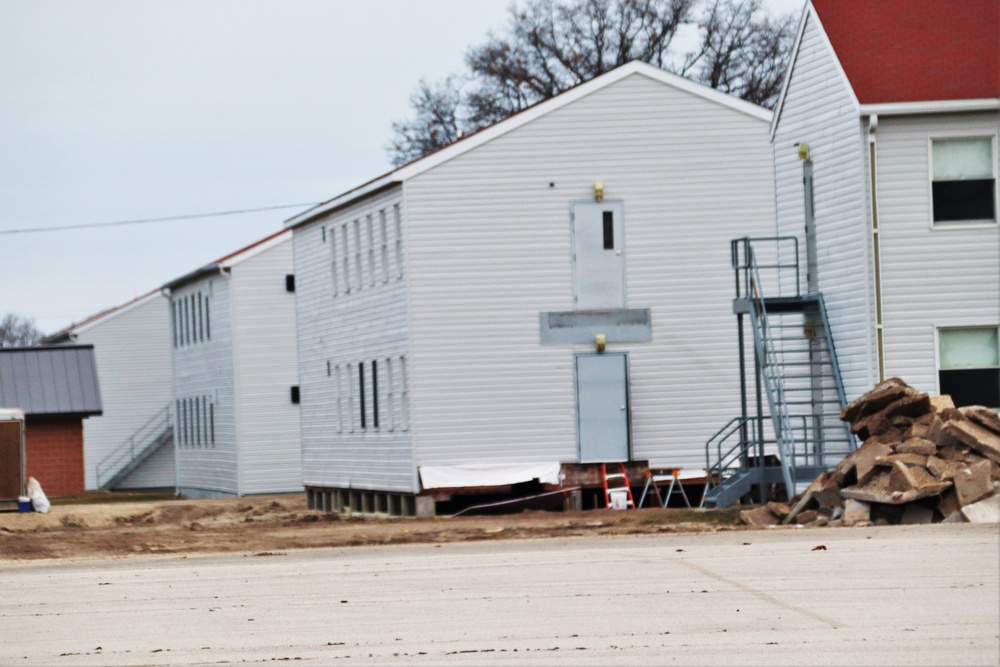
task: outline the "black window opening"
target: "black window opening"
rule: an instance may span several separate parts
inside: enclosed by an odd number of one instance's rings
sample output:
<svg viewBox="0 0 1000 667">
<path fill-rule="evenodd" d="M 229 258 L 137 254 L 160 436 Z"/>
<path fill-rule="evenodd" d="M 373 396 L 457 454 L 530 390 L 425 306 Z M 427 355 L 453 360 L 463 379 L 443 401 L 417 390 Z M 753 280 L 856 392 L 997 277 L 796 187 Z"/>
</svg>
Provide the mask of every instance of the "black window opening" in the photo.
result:
<svg viewBox="0 0 1000 667">
<path fill-rule="evenodd" d="M 977 405 L 993 408 L 1000 408 L 1000 368 L 981 368 L 975 369 L 941 370 L 939 374 L 940 394 L 945 395 L 950 395 L 956 407 L 963 407 Z"/>
<path fill-rule="evenodd" d="M 996 219 L 995 192 L 995 179 L 983 179 L 948 181 L 936 181 L 932 184 L 933 200 L 933 213 L 935 222 L 979 221 Z"/>
<path fill-rule="evenodd" d="M 378 389 L 377 364 L 376 360 L 372 360 L 371 365 L 372 404 L 373 414 L 373 428 L 379 429 Z"/>
<path fill-rule="evenodd" d="M 360 362 L 358 366 L 359 374 L 359 391 L 360 399 L 359 403 L 360 425 L 361 429 L 366 429 L 366 415 L 365 392 L 364 362 Z"/>
<path fill-rule="evenodd" d="M 300 404 L 300 386 L 290 386 L 290 399 L 292 404 Z"/>
<path fill-rule="evenodd" d="M 614 230 L 613 211 L 603 211 L 603 248 L 606 250 L 614 250 Z"/>
<path fill-rule="evenodd" d="M 295 292 L 295 278 L 294 274 L 286 274 L 285 279 L 285 288 L 287 292 Z"/>
</svg>

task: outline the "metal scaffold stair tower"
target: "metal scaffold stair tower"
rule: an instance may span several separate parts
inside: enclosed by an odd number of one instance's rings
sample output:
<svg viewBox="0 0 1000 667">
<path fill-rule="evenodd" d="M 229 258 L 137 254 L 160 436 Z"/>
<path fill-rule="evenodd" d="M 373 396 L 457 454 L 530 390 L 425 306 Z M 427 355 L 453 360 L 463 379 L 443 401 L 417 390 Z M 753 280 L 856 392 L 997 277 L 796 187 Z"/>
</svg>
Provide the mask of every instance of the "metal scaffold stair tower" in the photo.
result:
<svg viewBox="0 0 1000 667">
<path fill-rule="evenodd" d="M 798 242 L 794 237 L 745 238 L 731 242 L 731 255 L 737 290 L 732 309 L 737 316 L 740 353 L 742 414 L 723 427 L 706 445 L 708 476 L 704 505 L 722 508 L 757 490 L 760 502 L 767 498 L 767 486 L 782 485 L 787 498 L 856 448 L 856 440 L 838 416 L 846 400 L 823 295 L 818 290 L 801 293 Z M 746 326 L 751 330 L 752 365 L 748 364 Z"/>
</svg>

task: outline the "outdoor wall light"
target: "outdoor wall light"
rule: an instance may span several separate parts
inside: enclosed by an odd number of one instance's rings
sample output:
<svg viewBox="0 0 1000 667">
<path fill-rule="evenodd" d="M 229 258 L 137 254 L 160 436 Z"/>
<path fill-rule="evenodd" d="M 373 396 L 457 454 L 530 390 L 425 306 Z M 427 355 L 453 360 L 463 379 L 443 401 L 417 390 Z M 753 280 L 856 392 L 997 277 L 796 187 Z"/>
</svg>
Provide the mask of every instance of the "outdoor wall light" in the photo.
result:
<svg viewBox="0 0 1000 667">
<path fill-rule="evenodd" d="M 796 144 L 798 151 L 798 158 L 802 161 L 806 161 L 810 160 L 810 147 L 808 143 L 800 143 Z"/>
<path fill-rule="evenodd" d="M 596 349 L 598 353 L 603 353 L 606 348 L 606 336 L 603 334 L 596 334 L 595 339 Z"/>
<path fill-rule="evenodd" d="M 603 182 L 599 181 L 595 181 L 593 185 L 593 190 L 594 198 L 597 202 L 603 200 L 604 196 L 604 186 Z"/>
</svg>

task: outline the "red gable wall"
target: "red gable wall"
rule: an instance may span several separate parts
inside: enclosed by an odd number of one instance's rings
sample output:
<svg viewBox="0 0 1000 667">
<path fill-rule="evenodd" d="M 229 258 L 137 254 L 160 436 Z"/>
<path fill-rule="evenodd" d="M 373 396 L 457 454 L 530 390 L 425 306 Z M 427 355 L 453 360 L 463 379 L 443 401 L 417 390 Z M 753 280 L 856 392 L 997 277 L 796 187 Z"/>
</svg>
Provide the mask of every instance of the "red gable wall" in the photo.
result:
<svg viewBox="0 0 1000 667">
<path fill-rule="evenodd" d="M 812 0 L 813 5 L 861 104 L 944 100 L 1000 98 L 1000 0 Z"/>
</svg>

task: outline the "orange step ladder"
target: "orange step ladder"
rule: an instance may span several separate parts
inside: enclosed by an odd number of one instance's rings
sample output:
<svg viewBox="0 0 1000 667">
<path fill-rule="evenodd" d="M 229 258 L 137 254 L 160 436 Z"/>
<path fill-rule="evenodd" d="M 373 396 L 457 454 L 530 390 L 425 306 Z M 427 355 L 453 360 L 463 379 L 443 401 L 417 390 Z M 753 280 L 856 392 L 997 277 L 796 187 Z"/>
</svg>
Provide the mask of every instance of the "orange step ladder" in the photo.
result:
<svg viewBox="0 0 1000 667">
<path fill-rule="evenodd" d="M 607 473 L 607 464 L 602 463 L 602 478 L 606 504 L 608 509 L 635 509 L 636 507 L 628 479 L 624 463 L 618 463 L 620 472 Z M 614 485 L 608 485 L 611 480 L 617 483 Z"/>
</svg>

